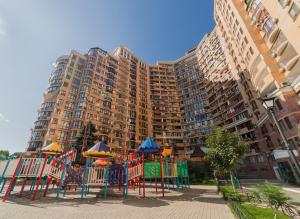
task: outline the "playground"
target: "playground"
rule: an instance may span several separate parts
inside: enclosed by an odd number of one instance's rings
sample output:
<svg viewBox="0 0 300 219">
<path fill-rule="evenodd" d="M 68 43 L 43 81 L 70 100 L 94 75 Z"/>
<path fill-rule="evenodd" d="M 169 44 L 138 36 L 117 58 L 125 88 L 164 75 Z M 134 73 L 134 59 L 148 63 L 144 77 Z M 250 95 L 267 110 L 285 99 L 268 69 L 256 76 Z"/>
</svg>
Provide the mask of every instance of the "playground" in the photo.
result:
<svg viewBox="0 0 300 219">
<path fill-rule="evenodd" d="M 149 137 L 135 150 L 120 158 L 107 146 L 102 142 L 98 142 L 88 150 L 82 153 L 80 159 L 84 159 L 84 165 L 75 162 L 78 152 L 74 149 L 65 153 L 57 143 L 53 143 L 44 148 L 38 157 L 29 157 L 22 154 L 19 158 L 11 157 L 7 160 L 0 161 L 0 197 L 2 201 L 0 205 L 0 218 L 39 218 L 47 216 L 49 218 L 171 218 L 233 218 L 231 212 L 217 192 L 215 186 L 190 186 L 189 182 L 188 163 L 184 160 L 174 160 L 171 155 L 171 150 L 164 150 Z"/>
<path fill-rule="evenodd" d="M 63 150 L 57 143 L 53 143 L 42 149 L 42 154 L 38 157 L 25 157 L 23 153 L 19 158 L 10 157 L 6 160 L 0 162 L 0 193 L 4 194 L 2 200 L 4 203 L 8 199 L 14 199 L 26 197 L 31 201 L 36 201 L 46 197 L 50 192 L 56 194 L 56 199 L 76 193 L 82 199 L 93 193 L 97 197 L 102 197 L 107 200 L 108 196 L 117 194 L 125 200 L 131 191 L 138 191 L 137 196 L 145 198 L 148 188 L 154 189 L 156 194 L 161 194 L 164 198 L 166 191 L 174 190 L 184 193 L 189 186 L 189 178 L 187 161 L 176 161 L 172 160 L 168 151 L 163 151 L 161 147 L 150 138 L 147 138 L 133 153 L 127 153 L 126 157 L 118 157 L 103 142 L 99 142 L 89 149 L 80 154 L 81 158 L 85 158 L 85 165 L 74 164 L 75 159 L 78 154 L 75 148 L 63 154 Z M 17 186 L 20 186 L 20 191 L 16 192 Z"/>
</svg>

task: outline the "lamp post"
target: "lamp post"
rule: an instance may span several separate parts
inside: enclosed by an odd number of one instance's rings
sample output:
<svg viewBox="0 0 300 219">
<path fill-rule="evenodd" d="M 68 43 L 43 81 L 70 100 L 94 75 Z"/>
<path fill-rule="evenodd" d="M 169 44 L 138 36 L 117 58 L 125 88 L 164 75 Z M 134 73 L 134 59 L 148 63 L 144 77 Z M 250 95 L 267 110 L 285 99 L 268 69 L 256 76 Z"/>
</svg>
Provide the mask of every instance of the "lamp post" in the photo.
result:
<svg viewBox="0 0 300 219">
<path fill-rule="evenodd" d="M 260 97 L 257 99 L 261 100 L 263 106 L 271 116 L 275 125 L 278 130 L 280 136 L 282 140 L 295 167 L 291 167 L 295 170 L 296 176 L 295 176 L 298 182 L 299 181 L 300 173 L 300 166 L 298 161 L 294 153 L 292 148 L 290 148 L 289 144 L 281 128 L 275 115 L 275 108 L 274 103 L 275 97 L 268 97 L 264 98 Z"/>
</svg>

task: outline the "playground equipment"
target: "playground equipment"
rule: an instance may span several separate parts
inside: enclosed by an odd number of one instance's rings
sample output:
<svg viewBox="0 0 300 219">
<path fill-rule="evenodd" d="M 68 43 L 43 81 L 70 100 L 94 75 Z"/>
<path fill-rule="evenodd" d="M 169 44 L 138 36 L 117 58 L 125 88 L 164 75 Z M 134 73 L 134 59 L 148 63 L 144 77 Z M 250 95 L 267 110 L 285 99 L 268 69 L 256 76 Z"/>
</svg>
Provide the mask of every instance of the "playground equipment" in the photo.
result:
<svg viewBox="0 0 300 219">
<path fill-rule="evenodd" d="M 142 154 L 142 164 L 143 169 L 142 173 L 143 185 L 143 197 L 145 197 L 145 178 L 146 180 L 145 173 L 145 154 L 148 155 L 159 155 L 160 161 L 159 166 L 161 183 L 162 193 L 163 198 L 164 196 L 164 176 L 162 172 L 163 172 L 162 156 L 161 153 L 162 149 L 161 149 L 160 145 L 155 142 L 149 137 L 138 147 L 137 152 Z M 155 172 L 157 169 L 158 168 L 155 168 Z M 156 187 L 156 192 L 157 190 L 157 185 Z"/>
<path fill-rule="evenodd" d="M 19 158 L 15 159 L 10 157 L 7 161 L 1 161 L 0 165 L 0 169 L 2 172 L 0 183 L 2 183 L 0 192 L 2 192 L 6 182 L 10 179 L 6 192 L 3 198 L 3 202 L 5 202 L 7 198 L 11 193 L 13 191 L 17 181 L 22 181 L 21 192 L 20 190 L 19 196 L 22 196 L 27 182 L 31 182 L 29 192 L 33 194 L 32 196 L 32 200 L 35 200 L 39 187 L 43 188 L 46 182 L 49 177 L 54 177 L 59 175 L 60 171 L 57 167 L 53 167 L 51 162 L 53 159 L 53 157 L 48 157 L 48 155 L 53 155 L 61 153 L 62 149 L 55 143 L 54 143 L 41 150 L 45 156 L 44 158 L 28 158 L 24 157 L 24 154 L 21 154 Z M 72 151 L 65 154 L 64 156 L 74 157 L 75 151 Z"/>
<path fill-rule="evenodd" d="M 174 162 L 170 157 L 172 151 L 169 149 L 162 151 L 161 147 L 149 137 L 134 153 L 129 154 L 124 162 L 115 160 L 116 156 L 105 143 L 99 142 L 82 155 L 87 158 L 85 166 L 80 166 L 72 165 L 76 155 L 76 150 L 72 150 L 62 155 L 62 149 L 57 143 L 53 143 L 42 150 L 44 157 L 37 158 L 29 157 L 25 157 L 22 153 L 18 159 L 11 157 L 4 161 L 0 161 L 0 192 L 5 189 L 5 184 L 9 181 L 3 200 L 5 202 L 17 183 L 21 185 L 21 190 L 18 196 L 22 196 L 29 181 L 29 194 L 32 195 L 32 200 L 36 199 L 38 191 L 43 191 L 43 196 L 46 196 L 51 182 L 53 186 L 52 189 L 57 186 L 56 195 L 58 199 L 62 191 L 65 197 L 67 189 L 74 185 L 82 189 L 80 193 L 82 199 L 90 192 L 90 188 L 102 188 L 104 199 L 107 199 L 109 189 L 118 188 L 120 192 L 123 188 L 123 197 L 127 197 L 129 186 L 139 186 L 139 195 L 142 187 L 143 189 L 143 197 L 145 197 L 146 183 L 146 179 L 152 186 L 152 182 L 155 181 L 155 190 L 158 191 L 158 182 L 160 181 L 162 193 L 163 197 L 165 188 L 176 187 L 178 191 L 183 191 L 189 184 L 188 167 L 186 161 L 182 161 Z"/>
<path fill-rule="evenodd" d="M 84 172 L 82 188 L 81 193 L 81 199 L 88 194 L 90 186 L 95 186 L 104 187 L 104 196 L 105 200 L 107 197 L 108 185 L 113 186 L 114 182 L 118 182 L 120 186 L 124 186 L 124 182 L 113 178 L 113 177 L 117 177 L 121 175 L 125 175 L 124 169 L 119 168 L 118 170 L 115 166 L 111 171 L 109 167 L 110 159 L 111 158 L 115 157 L 115 154 L 111 152 L 110 148 L 102 142 L 99 142 L 92 147 L 92 148 L 82 154 L 85 157 L 87 157 Z M 96 158 L 108 158 L 107 162 L 106 167 L 92 167 L 92 159 Z"/>
</svg>

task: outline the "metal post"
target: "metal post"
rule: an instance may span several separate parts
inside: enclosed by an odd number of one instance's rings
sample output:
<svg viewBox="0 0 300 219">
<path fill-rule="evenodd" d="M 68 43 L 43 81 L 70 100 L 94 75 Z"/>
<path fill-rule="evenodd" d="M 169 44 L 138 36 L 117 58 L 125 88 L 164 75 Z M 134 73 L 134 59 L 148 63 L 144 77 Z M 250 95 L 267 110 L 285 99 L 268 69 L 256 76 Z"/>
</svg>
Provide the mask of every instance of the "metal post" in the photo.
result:
<svg viewBox="0 0 300 219">
<path fill-rule="evenodd" d="M 65 171 L 67 162 L 67 156 L 65 156 L 64 161 L 64 167 L 63 167 L 60 179 L 59 184 L 57 191 L 56 197 L 58 200 L 61 191 L 64 178 L 65 175 Z"/>
<path fill-rule="evenodd" d="M 6 192 L 3 198 L 3 202 L 5 202 L 10 193 L 11 188 L 15 179 L 17 175 L 17 173 L 19 169 L 21 166 L 23 156 L 23 152 L 20 157 L 16 168 L 13 175 L 8 187 Z"/>
<path fill-rule="evenodd" d="M 36 188 L 34 192 L 32 197 L 32 201 L 34 201 L 36 197 L 38 190 L 39 187 L 42 181 L 43 174 L 47 161 L 48 157 L 47 153 L 45 156 L 43 165 L 41 170 L 40 175 L 37 182 Z"/>
<path fill-rule="evenodd" d="M 128 158 L 125 164 L 126 176 L 126 181 L 125 194 L 125 198 L 127 198 L 128 194 Z M 133 185 L 135 183 L 134 181 Z"/>
<path fill-rule="evenodd" d="M 144 155 L 144 151 L 142 152 L 142 156 L 143 170 L 143 196 L 145 199 L 145 164 Z"/>
<path fill-rule="evenodd" d="M 3 179 L 4 181 L 6 171 L 7 171 L 10 161 L 14 158 L 10 156 L 7 161 L 6 165 L 3 171 L 2 175 L 0 179 L 0 186 L 2 182 Z"/>
<path fill-rule="evenodd" d="M 164 197 L 164 175 L 163 171 L 165 171 L 163 169 L 163 167 L 164 169 L 162 160 L 162 156 L 160 153 L 160 164 L 161 178 L 162 193 L 162 197 Z"/>
<path fill-rule="evenodd" d="M 83 198 L 85 190 L 85 187 L 87 183 L 88 173 L 88 171 L 90 158 L 89 155 L 86 159 L 86 162 L 84 172 L 83 182 L 82 187 L 81 194 L 81 198 Z"/>
</svg>

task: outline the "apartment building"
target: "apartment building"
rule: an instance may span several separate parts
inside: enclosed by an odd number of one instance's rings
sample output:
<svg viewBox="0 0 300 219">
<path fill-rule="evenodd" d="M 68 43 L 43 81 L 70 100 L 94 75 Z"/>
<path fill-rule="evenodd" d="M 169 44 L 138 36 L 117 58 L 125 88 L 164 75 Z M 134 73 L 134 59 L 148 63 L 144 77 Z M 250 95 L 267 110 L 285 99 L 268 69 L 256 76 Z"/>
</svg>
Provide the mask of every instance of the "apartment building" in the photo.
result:
<svg viewBox="0 0 300 219">
<path fill-rule="evenodd" d="M 173 154 L 178 158 L 185 158 L 186 156 L 184 148 L 187 145 L 184 140 L 184 131 L 181 124 L 182 119 L 180 99 L 179 98 L 176 85 L 176 78 L 174 68 L 174 62 L 157 62 L 157 64 L 149 66 L 150 82 L 150 96 L 152 108 L 153 116 L 153 136 L 156 141 L 164 147 L 173 149 L 174 153 Z"/>
<path fill-rule="evenodd" d="M 98 139 L 107 142 L 117 153 L 123 153 L 127 144 L 132 149 L 137 147 L 147 136 L 151 136 L 164 147 L 172 149 L 176 158 L 181 159 L 202 160 L 207 149 L 205 142 L 206 137 L 217 126 L 224 126 L 231 131 L 237 131 L 242 139 L 251 142 L 250 150 L 239 165 L 239 177 L 256 178 L 295 178 L 291 162 L 275 126 L 258 98 L 260 96 L 276 96 L 276 116 L 281 127 L 284 131 L 292 148 L 298 149 L 299 141 L 297 132 L 300 118 L 299 101 L 300 61 L 299 63 L 300 42 L 296 36 L 300 36 L 299 3 L 295 1 L 280 0 L 272 3 L 266 0 L 215 0 L 214 14 L 216 25 L 213 31 L 205 36 L 198 45 L 190 49 L 181 57 L 174 61 L 160 61 L 155 64 L 147 64 L 125 47 L 120 46 L 112 53 L 93 47 L 85 55 L 72 50 L 69 55 L 58 58 L 53 68 L 48 87 L 30 138 L 28 150 L 39 150 L 49 143 L 55 141 L 67 148 L 72 144 L 80 129 L 89 121 L 96 125 Z"/>
<path fill-rule="evenodd" d="M 49 86 L 44 96 L 44 100 L 38 112 L 38 116 L 32 131 L 28 147 L 28 151 L 36 151 L 47 145 L 51 142 L 55 141 L 62 145 L 66 151 L 74 142 L 75 138 L 84 125 L 90 122 L 94 124 L 97 130 L 96 134 L 98 139 L 106 142 L 118 152 L 124 151 L 125 147 L 128 142 L 132 149 L 140 142 L 152 133 L 151 121 L 148 115 L 151 114 L 149 91 L 149 85 L 148 66 L 138 58 L 131 53 L 127 48 L 120 46 L 111 54 L 99 48 L 91 48 L 87 54 L 81 54 L 75 51 L 71 51 L 70 55 L 58 58 L 55 65 L 49 81 Z"/>
<path fill-rule="evenodd" d="M 277 1 L 251 0 L 247 1 L 235 0 L 216 0 L 214 16 L 216 21 L 217 27 L 224 42 L 226 55 L 232 68 L 236 73 L 237 78 L 246 93 L 246 99 L 247 103 L 250 107 L 251 114 L 255 114 L 254 123 L 256 125 L 255 132 L 259 153 L 263 153 L 276 174 L 277 178 L 282 178 L 297 177 L 295 173 L 290 174 L 293 171 L 292 164 L 283 144 L 271 119 L 266 120 L 263 124 L 261 121 L 269 115 L 257 99 L 258 96 L 265 97 L 275 97 L 276 115 L 277 119 L 287 138 L 291 148 L 298 150 L 299 140 L 297 131 L 300 118 L 299 97 L 299 72 L 300 68 L 299 55 L 299 41 L 297 36 L 300 36 L 299 23 L 299 2 L 295 1 Z M 256 168 L 257 158 L 246 162 L 253 163 L 253 168 Z"/>
</svg>

